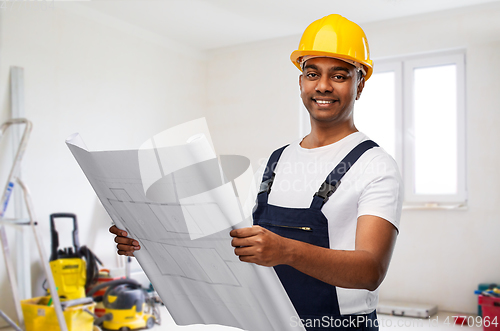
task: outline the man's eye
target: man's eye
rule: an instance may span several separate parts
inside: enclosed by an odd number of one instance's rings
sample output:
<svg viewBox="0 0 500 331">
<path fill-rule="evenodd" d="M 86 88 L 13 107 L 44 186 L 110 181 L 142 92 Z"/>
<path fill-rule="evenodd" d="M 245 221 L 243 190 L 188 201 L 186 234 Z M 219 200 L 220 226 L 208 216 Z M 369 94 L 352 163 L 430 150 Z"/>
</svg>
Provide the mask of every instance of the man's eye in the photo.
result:
<svg viewBox="0 0 500 331">
<path fill-rule="evenodd" d="M 340 75 L 336 75 L 332 76 L 333 79 L 338 80 L 344 80 L 345 78 L 344 76 Z"/>
<path fill-rule="evenodd" d="M 305 75 L 309 78 L 316 78 L 317 76 L 317 74 L 315 73 L 308 73 Z"/>
</svg>

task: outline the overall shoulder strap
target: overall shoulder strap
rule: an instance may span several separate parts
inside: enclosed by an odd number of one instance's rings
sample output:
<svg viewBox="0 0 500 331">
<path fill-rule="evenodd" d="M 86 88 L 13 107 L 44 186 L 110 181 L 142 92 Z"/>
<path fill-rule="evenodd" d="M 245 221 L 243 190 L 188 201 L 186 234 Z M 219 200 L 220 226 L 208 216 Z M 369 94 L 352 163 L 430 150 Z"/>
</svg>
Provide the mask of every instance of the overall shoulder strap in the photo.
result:
<svg viewBox="0 0 500 331">
<path fill-rule="evenodd" d="M 342 178 L 357 160 L 368 150 L 374 147 L 379 147 L 376 143 L 371 140 L 367 140 L 362 142 L 349 152 L 327 177 L 325 181 L 322 184 L 319 190 L 314 194 L 312 203 L 311 204 L 311 208 L 317 209 L 321 209 L 323 205 L 327 202 L 329 198 L 336 190 L 339 186 Z"/>
<path fill-rule="evenodd" d="M 267 197 L 271 190 L 271 188 L 275 175 L 274 171 L 281 155 L 283 151 L 288 145 L 286 145 L 274 151 L 271 155 L 269 159 L 264 172 L 263 177 L 258 194 L 258 198 L 259 200 L 263 199 L 267 202 Z"/>
</svg>

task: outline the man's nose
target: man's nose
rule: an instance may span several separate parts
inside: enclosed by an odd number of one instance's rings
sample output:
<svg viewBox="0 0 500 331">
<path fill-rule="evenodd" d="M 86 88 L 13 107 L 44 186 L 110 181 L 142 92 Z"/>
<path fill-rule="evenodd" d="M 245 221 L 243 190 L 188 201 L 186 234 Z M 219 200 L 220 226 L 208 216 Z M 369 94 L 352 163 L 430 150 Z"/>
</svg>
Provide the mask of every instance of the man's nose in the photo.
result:
<svg viewBox="0 0 500 331">
<path fill-rule="evenodd" d="M 330 81 L 328 76 L 323 75 L 320 78 L 317 82 L 317 84 L 315 90 L 320 93 L 330 93 L 333 91 L 333 87 Z"/>
</svg>

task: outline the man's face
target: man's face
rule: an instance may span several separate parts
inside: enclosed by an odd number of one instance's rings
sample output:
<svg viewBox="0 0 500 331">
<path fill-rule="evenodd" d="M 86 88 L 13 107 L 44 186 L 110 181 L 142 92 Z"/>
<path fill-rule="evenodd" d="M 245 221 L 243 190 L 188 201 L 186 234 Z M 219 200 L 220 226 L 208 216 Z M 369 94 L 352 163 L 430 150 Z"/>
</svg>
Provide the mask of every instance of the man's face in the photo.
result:
<svg viewBox="0 0 500 331">
<path fill-rule="evenodd" d="M 301 92 L 301 97 L 305 106 L 309 112 L 312 121 L 323 122 L 330 122 L 339 124 L 351 120 L 355 101 L 360 95 L 364 85 L 364 78 L 358 79 L 358 72 L 354 66 L 343 61 L 331 58 L 323 57 L 310 59 L 306 61 L 302 75 L 299 78 L 299 84 Z"/>
</svg>

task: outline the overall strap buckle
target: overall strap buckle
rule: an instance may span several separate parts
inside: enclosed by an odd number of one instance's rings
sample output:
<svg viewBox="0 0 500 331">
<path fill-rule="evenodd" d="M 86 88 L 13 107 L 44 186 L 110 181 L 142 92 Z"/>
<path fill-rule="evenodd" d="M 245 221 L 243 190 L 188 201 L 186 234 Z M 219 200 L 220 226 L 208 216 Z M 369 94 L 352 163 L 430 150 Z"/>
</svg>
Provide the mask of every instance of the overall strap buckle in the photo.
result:
<svg viewBox="0 0 500 331">
<path fill-rule="evenodd" d="M 275 177 L 275 169 L 279 159 L 283 151 L 288 145 L 286 145 L 274 151 L 271 155 L 269 159 L 264 172 L 263 177 L 258 194 L 259 195 L 262 193 L 266 192 L 269 194 L 271 190 L 271 187 Z"/>
<path fill-rule="evenodd" d="M 379 147 L 376 143 L 370 140 L 367 140 L 360 143 L 348 153 L 327 177 L 325 181 L 322 184 L 319 190 L 314 194 L 312 203 L 311 204 L 311 208 L 321 209 L 322 206 L 328 201 L 330 196 L 335 192 L 340 184 L 343 177 L 349 170 L 356 161 L 368 150 L 374 147 Z M 319 197 L 323 199 L 322 201 L 314 198 Z"/>
<path fill-rule="evenodd" d="M 334 182 L 333 185 L 329 183 L 325 182 L 323 182 L 319 190 L 314 195 L 314 197 L 318 196 L 323 199 L 323 204 L 327 202 L 328 201 L 330 196 L 336 191 L 341 182 L 339 181 Z"/>
<path fill-rule="evenodd" d="M 275 177 L 275 173 L 273 171 L 271 178 L 268 178 L 270 179 L 264 181 L 260 184 L 260 188 L 258 194 L 260 194 L 266 192 L 269 194 L 271 190 L 272 185 Z"/>
</svg>

